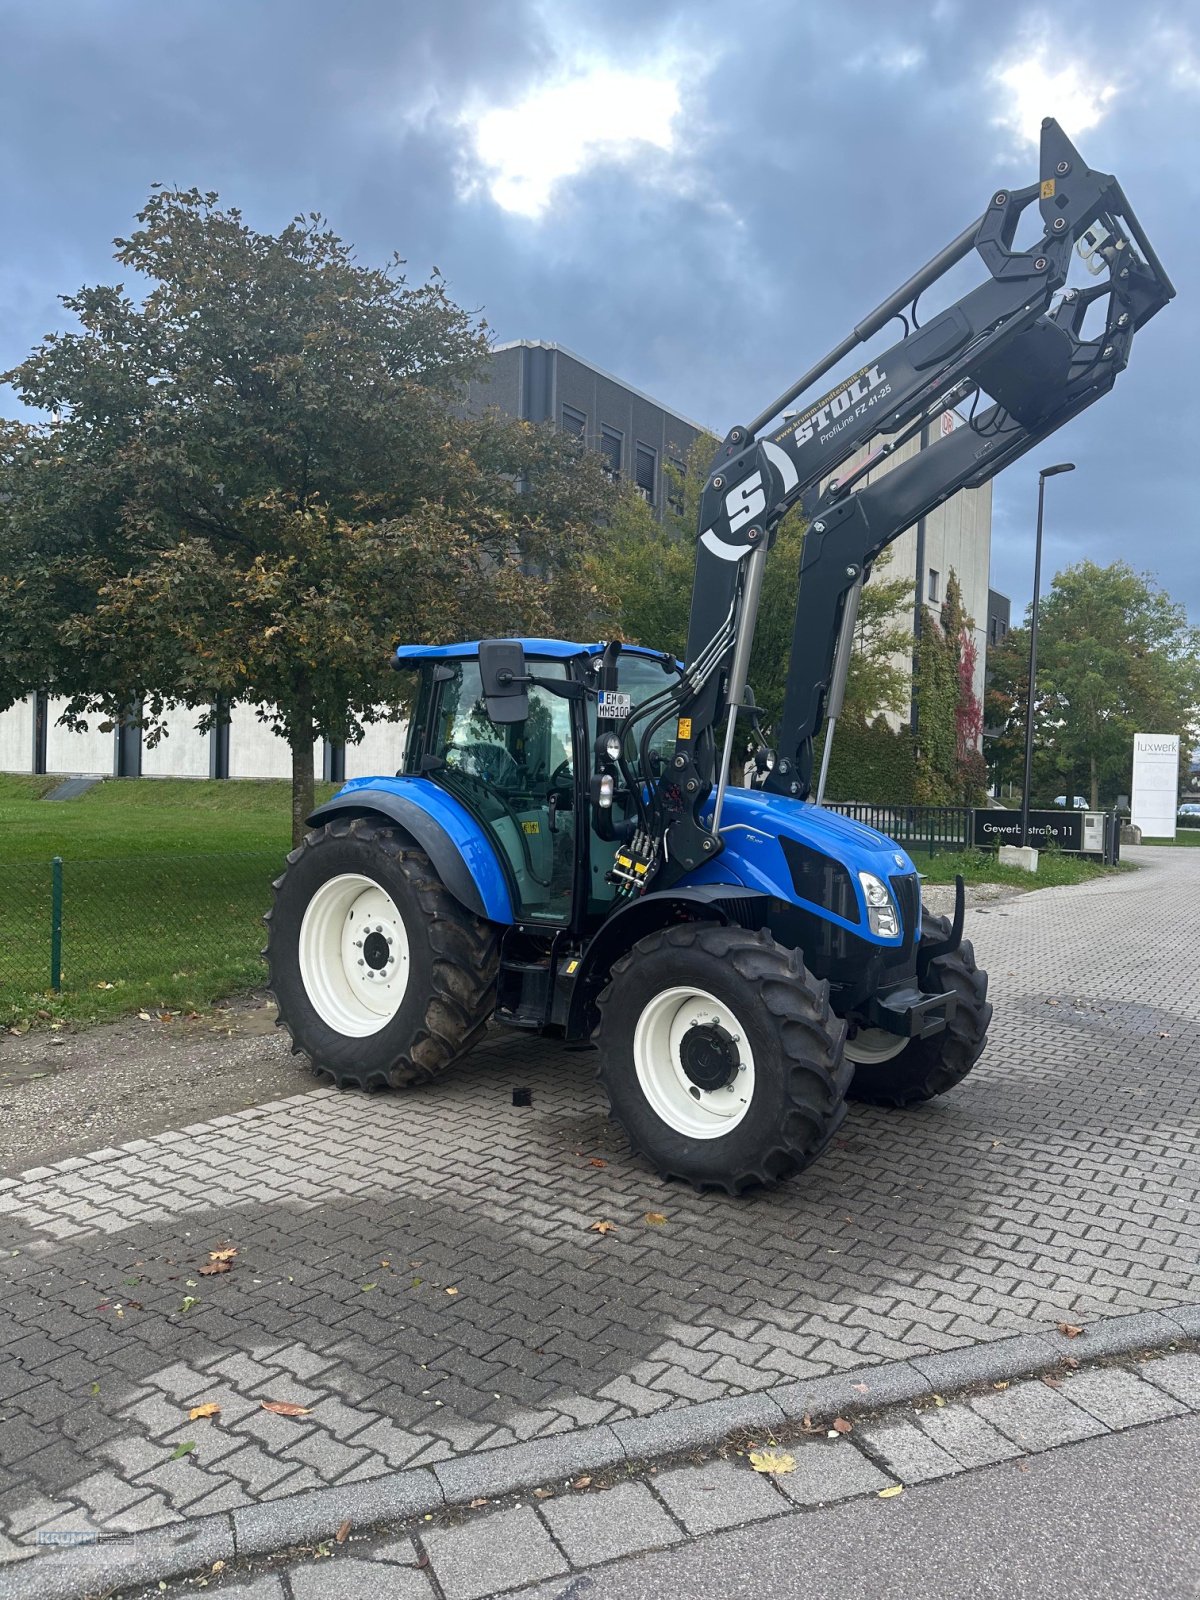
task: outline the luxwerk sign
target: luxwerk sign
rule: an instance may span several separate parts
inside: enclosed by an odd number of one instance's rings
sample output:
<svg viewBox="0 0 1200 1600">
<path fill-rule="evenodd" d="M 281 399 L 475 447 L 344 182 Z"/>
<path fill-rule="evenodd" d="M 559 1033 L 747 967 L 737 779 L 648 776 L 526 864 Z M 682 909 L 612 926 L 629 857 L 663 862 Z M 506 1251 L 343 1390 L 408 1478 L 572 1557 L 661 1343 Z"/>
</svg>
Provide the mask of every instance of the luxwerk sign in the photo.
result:
<svg viewBox="0 0 1200 1600">
<path fill-rule="evenodd" d="M 1159 735 L 1138 733 L 1134 740 L 1131 821 L 1148 837 L 1175 837 L 1176 826 L 1180 741 L 1178 735 Z"/>
</svg>

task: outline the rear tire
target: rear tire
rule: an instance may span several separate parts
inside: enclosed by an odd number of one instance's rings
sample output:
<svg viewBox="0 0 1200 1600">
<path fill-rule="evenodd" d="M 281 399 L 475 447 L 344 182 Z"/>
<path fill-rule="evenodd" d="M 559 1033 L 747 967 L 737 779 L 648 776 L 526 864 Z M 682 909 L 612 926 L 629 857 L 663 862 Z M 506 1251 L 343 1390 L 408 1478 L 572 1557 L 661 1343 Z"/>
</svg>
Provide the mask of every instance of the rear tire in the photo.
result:
<svg viewBox="0 0 1200 1600">
<path fill-rule="evenodd" d="M 342 1087 L 399 1087 L 431 1080 L 464 1054 L 478 1038 L 494 1008 L 499 939 L 491 925 L 468 912 L 448 893 L 426 856 L 379 819 L 336 819 L 312 833 L 289 855 L 287 870 L 274 884 L 275 902 L 267 916 L 269 987 L 295 1051 L 305 1054 L 314 1070 Z"/>
<path fill-rule="evenodd" d="M 952 1089 L 968 1075 L 984 1049 L 993 1007 L 987 1002 L 988 974 L 977 967 L 971 942 L 964 940 L 957 950 L 930 962 L 926 983 L 927 991 L 957 995 L 955 1014 L 946 1028 L 929 1038 L 909 1040 L 897 1052 L 883 1059 L 869 1060 L 870 1055 L 884 1056 L 883 1050 L 873 1050 L 874 1036 L 857 1053 L 854 1039 L 847 1041 L 847 1056 L 863 1055 L 855 1062 L 847 1098 L 859 1102 L 901 1108 L 927 1101 Z M 922 943 L 943 939 L 951 930 L 951 920 L 946 917 L 926 914 L 923 918 Z"/>
<path fill-rule="evenodd" d="M 777 945 L 767 932 L 691 922 L 658 931 L 639 941 L 613 968 L 609 984 L 599 998 L 600 1081 L 609 1097 L 612 1118 L 624 1128 L 635 1151 L 650 1161 L 662 1176 L 733 1194 L 777 1182 L 811 1164 L 831 1140 L 845 1116 L 845 1090 L 852 1071 L 841 1057 L 845 1026 L 830 1010 L 828 985 L 810 977 L 798 952 Z"/>
</svg>

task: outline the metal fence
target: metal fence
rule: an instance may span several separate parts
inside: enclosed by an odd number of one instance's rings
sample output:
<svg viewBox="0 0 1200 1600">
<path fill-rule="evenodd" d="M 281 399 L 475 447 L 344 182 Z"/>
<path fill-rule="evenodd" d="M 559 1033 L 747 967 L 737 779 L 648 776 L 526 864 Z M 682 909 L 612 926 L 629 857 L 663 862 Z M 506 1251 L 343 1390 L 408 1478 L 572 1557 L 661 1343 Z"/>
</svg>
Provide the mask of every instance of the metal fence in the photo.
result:
<svg viewBox="0 0 1200 1600">
<path fill-rule="evenodd" d="M 271 883 L 283 867 L 282 855 L 274 850 L 78 860 L 57 857 L 42 863 L 0 863 L 0 1014 L 27 1003 L 31 995 L 142 986 L 148 993 L 157 985 L 167 994 L 197 985 L 214 993 L 261 980 L 262 915 L 271 903 Z"/>
<path fill-rule="evenodd" d="M 966 806 L 881 805 L 875 803 L 825 801 L 826 807 L 867 825 L 887 835 L 908 848 L 925 851 L 932 856 L 941 851 L 957 852 L 969 848 L 971 840 L 971 808 Z"/>
</svg>

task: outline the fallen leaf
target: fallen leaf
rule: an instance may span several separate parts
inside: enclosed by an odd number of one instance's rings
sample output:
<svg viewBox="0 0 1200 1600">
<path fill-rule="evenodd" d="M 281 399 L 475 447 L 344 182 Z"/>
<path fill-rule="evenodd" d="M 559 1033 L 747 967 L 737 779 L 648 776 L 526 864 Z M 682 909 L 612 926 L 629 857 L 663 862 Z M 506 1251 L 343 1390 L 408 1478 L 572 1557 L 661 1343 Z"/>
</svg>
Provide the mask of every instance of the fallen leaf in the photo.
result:
<svg viewBox="0 0 1200 1600">
<path fill-rule="evenodd" d="M 877 1492 L 879 1498 L 889 1498 L 897 1496 L 903 1493 L 903 1485 L 893 1485 Z"/>
<path fill-rule="evenodd" d="M 199 1301 L 198 1297 L 188 1295 L 183 1298 L 180 1312 L 185 1313 L 191 1310 Z"/>
<path fill-rule="evenodd" d="M 803 1432 L 810 1434 L 815 1433 L 819 1433 L 823 1431 L 819 1426 L 815 1424 L 810 1413 L 805 1413 L 802 1418 L 801 1428 Z"/>
<path fill-rule="evenodd" d="M 222 1560 L 219 1559 L 213 1563 L 210 1569 L 211 1573 L 219 1573 L 225 1569 L 226 1563 Z"/>
<path fill-rule="evenodd" d="M 284 1401 L 261 1401 L 260 1408 L 271 1413 L 287 1417 L 297 1417 L 309 1414 L 312 1408 Z"/>
<path fill-rule="evenodd" d="M 489 1504 L 489 1500 L 485 1497 L 478 1497 L 469 1502 L 469 1509 L 476 1509 Z"/>
<path fill-rule="evenodd" d="M 838 1417 L 833 1420 L 832 1428 L 839 1434 L 846 1435 L 853 1431 L 853 1426 L 846 1418 Z"/>
<path fill-rule="evenodd" d="M 749 1461 L 755 1471 L 764 1474 L 781 1475 L 793 1472 L 795 1468 L 795 1459 L 793 1455 L 771 1450 L 749 1452 Z"/>
<path fill-rule="evenodd" d="M 1084 1332 L 1083 1325 L 1077 1325 L 1066 1322 L 1061 1322 L 1058 1325 L 1058 1332 L 1068 1338 L 1076 1338 Z"/>
<path fill-rule="evenodd" d="M 585 1489 L 590 1486 L 592 1479 L 590 1475 L 583 1475 L 572 1482 L 571 1487 L 578 1490 Z"/>
<path fill-rule="evenodd" d="M 227 1273 L 231 1271 L 230 1262 L 222 1260 L 214 1260 L 198 1269 L 200 1275 L 218 1275 Z"/>
<path fill-rule="evenodd" d="M 651 1226 L 661 1226 L 665 1224 L 667 1220 L 666 1215 L 658 1212 L 647 1212 L 644 1217 L 644 1221 Z"/>
<path fill-rule="evenodd" d="M 869 1386 L 865 1383 L 857 1383 L 852 1386 L 855 1392 L 862 1394 L 865 1394 L 869 1392 Z"/>
<path fill-rule="evenodd" d="M 212 1417 L 220 1413 L 221 1407 L 217 1402 L 207 1402 L 190 1408 L 188 1415 L 190 1421 Z"/>
<path fill-rule="evenodd" d="M 235 1247 L 224 1247 L 209 1251 L 209 1260 L 215 1262 L 226 1262 L 230 1261 L 238 1255 L 238 1249 Z"/>
<path fill-rule="evenodd" d="M 1064 1361 L 1064 1365 L 1073 1370 L 1078 1370 L 1080 1363 L 1075 1357 L 1067 1357 Z"/>
<path fill-rule="evenodd" d="M 140 1020 L 148 1021 L 152 1020 L 150 1014 L 146 1012 L 139 1012 L 138 1016 Z"/>
<path fill-rule="evenodd" d="M 602 1235 L 606 1235 L 611 1232 L 616 1230 L 616 1226 L 612 1221 L 602 1220 L 589 1225 L 588 1231 L 594 1231 Z"/>
<path fill-rule="evenodd" d="M 1048 1387 L 1053 1389 L 1057 1389 L 1061 1388 L 1061 1380 L 1049 1375 L 1043 1375 L 1042 1380 L 1043 1384 Z"/>
<path fill-rule="evenodd" d="M 196 1448 L 196 1444 L 193 1440 L 178 1444 L 169 1459 L 173 1461 L 181 1458 L 193 1452 Z"/>
<path fill-rule="evenodd" d="M 604 1168 L 608 1164 L 606 1160 L 598 1158 L 591 1158 L 589 1165 L 595 1168 Z"/>
<path fill-rule="evenodd" d="M 554 1491 L 545 1487 L 540 1487 L 533 1491 L 534 1497 L 539 1500 L 546 1500 L 554 1497 Z"/>
<path fill-rule="evenodd" d="M 457 1287 L 446 1287 L 445 1293 L 449 1296 L 456 1296 L 460 1293 Z"/>
<path fill-rule="evenodd" d="M 361 1292 L 368 1292 L 372 1291 L 377 1287 L 377 1283 L 373 1282 L 361 1284 Z"/>
<path fill-rule="evenodd" d="M 936 1407 L 943 1408 L 946 1404 L 945 1398 L 937 1394 L 933 1394 L 933 1398 Z"/>
<path fill-rule="evenodd" d="M 998 1390 L 1006 1390 L 1009 1386 L 1008 1381 L 997 1381 L 992 1384 L 993 1389 Z"/>
<path fill-rule="evenodd" d="M 336 1532 L 335 1537 L 335 1541 L 339 1546 L 345 1543 L 351 1530 L 351 1521 L 348 1519 L 341 1523 Z"/>
</svg>

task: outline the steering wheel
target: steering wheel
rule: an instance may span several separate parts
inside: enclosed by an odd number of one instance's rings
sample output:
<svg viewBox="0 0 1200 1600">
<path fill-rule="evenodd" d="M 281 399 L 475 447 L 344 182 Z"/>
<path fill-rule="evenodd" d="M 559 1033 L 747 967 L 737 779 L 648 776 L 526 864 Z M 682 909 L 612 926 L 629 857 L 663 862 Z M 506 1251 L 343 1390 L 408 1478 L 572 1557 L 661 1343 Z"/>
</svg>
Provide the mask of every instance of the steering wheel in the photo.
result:
<svg viewBox="0 0 1200 1600">
<path fill-rule="evenodd" d="M 490 786 L 518 790 L 523 786 L 523 771 L 505 746 L 483 741 L 466 744 L 451 744 L 447 746 L 445 758 L 449 766 L 485 782 Z M 457 764 L 449 758 L 455 752 L 465 759 Z"/>
</svg>

